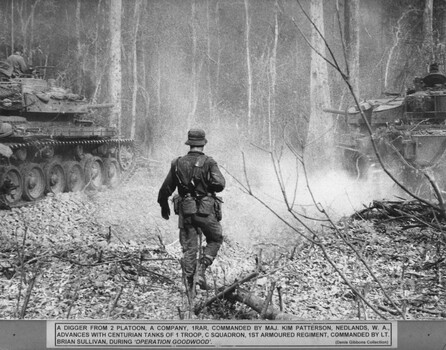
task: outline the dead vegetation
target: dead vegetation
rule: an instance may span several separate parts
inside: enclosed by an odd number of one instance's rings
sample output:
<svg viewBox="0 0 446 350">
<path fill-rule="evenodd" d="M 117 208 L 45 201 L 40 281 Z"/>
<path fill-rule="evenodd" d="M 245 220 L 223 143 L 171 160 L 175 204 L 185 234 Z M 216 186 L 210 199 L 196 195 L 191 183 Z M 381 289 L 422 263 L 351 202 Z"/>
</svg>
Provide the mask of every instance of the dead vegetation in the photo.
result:
<svg viewBox="0 0 446 350">
<path fill-rule="evenodd" d="M 324 248 L 288 233 L 287 240 L 275 239 L 265 240 L 261 250 L 237 243 L 237 236 L 229 223 L 226 227 L 227 237 L 216 261 L 210 268 L 207 279 L 215 289 L 198 293 L 193 305 L 188 304 L 181 278 L 180 264 L 181 250 L 176 237 L 176 223 L 158 220 L 159 210 L 155 202 L 156 189 L 144 181 L 145 174 L 141 174 L 119 191 L 98 192 L 91 195 L 70 193 L 47 198 L 33 206 L 0 212 L 2 223 L 0 257 L 0 286 L 3 297 L 0 302 L 0 318 L 51 319 L 65 318 L 70 319 L 166 319 L 199 318 L 223 319 L 294 318 L 315 320 L 328 319 L 344 320 L 363 319 L 441 319 L 446 317 L 445 292 L 445 240 L 441 222 L 432 210 L 421 203 L 408 201 L 376 201 L 370 206 L 336 223 L 334 227 L 325 226 L 319 234 Z M 227 202 L 235 201 L 241 196 L 233 191 L 227 194 Z M 335 272 L 327 257 L 331 260 L 341 274 Z M 238 215 L 227 208 L 226 215 Z"/>
</svg>

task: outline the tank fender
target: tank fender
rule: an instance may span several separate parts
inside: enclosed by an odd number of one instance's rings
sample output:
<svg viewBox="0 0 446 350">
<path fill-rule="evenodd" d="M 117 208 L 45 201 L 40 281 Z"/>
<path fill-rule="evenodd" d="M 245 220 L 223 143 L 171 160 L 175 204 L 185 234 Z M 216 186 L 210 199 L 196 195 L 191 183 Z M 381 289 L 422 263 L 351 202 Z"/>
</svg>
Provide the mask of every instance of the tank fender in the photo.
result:
<svg viewBox="0 0 446 350">
<path fill-rule="evenodd" d="M 0 122 L 0 138 L 7 137 L 13 134 L 13 128 L 11 124 L 3 122 Z"/>
<path fill-rule="evenodd" d="M 0 144 L 0 155 L 6 157 L 6 158 L 10 158 L 12 156 L 13 152 L 9 146 L 2 144 Z"/>
</svg>

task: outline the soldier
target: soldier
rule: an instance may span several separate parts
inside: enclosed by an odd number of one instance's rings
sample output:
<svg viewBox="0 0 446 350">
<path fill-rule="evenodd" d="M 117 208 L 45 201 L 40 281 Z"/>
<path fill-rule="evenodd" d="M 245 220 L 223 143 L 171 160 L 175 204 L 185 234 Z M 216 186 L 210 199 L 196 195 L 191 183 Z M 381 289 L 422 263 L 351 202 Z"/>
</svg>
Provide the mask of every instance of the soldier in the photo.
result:
<svg viewBox="0 0 446 350">
<path fill-rule="evenodd" d="M 429 67 L 429 72 L 423 79 L 423 83 L 424 83 L 426 87 L 430 87 L 431 88 L 436 86 L 437 85 L 442 85 L 446 83 L 446 77 L 439 69 L 439 65 L 436 63 L 432 63 Z"/>
<path fill-rule="evenodd" d="M 28 67 L 22 55 L 23 55 L 23 47 L 19 44 L 16 48 L 14 53 L 7 58 L 7 62 L 13 67 L 13 77 L 18 77 L 28 73 Z"/>
<path fill-rule="evenodd" d="M 205 132 L 201 129 L 191 129 L 188 133 L 188 139 L 185 144 L 190 146 L 190 150 L 185 156 L 174 159 L 171 164 L 170 170 L 159 191 L 158 202 L 160 204 L 162 217 L 168 221 L 170 214 L 170 209 L 168 203 L 169 196 L 178 188 L 178 195 L 173 196 L 175 213 L 179 215 L 180 242 L 183 252 L 183 270 L 187 279 L 188 287 L 192 290 L 195 270 L 197 264 L 198 240 L 198 228 L 202 231 L 206 239 L 206 243 L 200 263 L 197 283 L 201 289 L 208 289 L 205 278 L 205 271 L 213 262 L 223 241 L 222 228 L 220 223 L 221 217 L 221 199 L 214 194 L 223 190 L 225 186 L 225 180 L 219 169 L 215 160 L 203 154 L 203 149 L 206 143 Z"/>
</svg>

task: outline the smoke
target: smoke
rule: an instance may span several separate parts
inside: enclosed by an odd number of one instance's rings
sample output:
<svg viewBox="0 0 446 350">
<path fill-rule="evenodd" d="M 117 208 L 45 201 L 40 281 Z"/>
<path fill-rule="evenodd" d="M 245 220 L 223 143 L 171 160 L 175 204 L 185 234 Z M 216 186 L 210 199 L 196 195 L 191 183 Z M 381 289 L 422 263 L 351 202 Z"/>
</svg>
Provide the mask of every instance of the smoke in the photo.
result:
<svg viewBox="0 0 446 350">
<path fill-rule="evenodd" d="M 371 175 L 368 180 L 361 180 L 353 178 L 342 170 L 334 170 L 322 176 L 308 179 L 308 186 L 302 189 L 302 195 L 300 204 L 310 206 L 313 202 L 313 198 L 316 203 L 320 204 L 331 218 L 336 220 L 344 216 L 348 216 L 370 204 L 374 200 L 389 199 L 398 194 L 396 185 L 392 183 L 390 179 L 388 179 L 383 175 L 375 178 Z"/>
<path fill-rule="evenodd" d="M 285 220 L 297 229 L 301 226 L 290 214 L 285 203 L 285 198 L 301 220 L 314 229 L 319 229 L 321 223 L 318 219 L 326 219 L 317 207 L 323 208 L 327 215 L 335 222 L 345 216 L 349 216 L 368 205 L 374 200 L 389 199 L 398 194 L 396 186 L 383 173 L 380 177 L 370 176 L 369 180 L 357 180 L 340 170 L 336 170 L 306 179 L 302 169 L 292 152 L 284 152 L 277 163 L 275 171 L 270 154 L 251 147 L 244 150 L 244 163 L 242 157 L 233 155 L 233 162 L 223 171 L 228 180 L 228 185 L 223 194 L 225 201 L 225 216 L 224 225 L 225 233 L 241 242 L 252 245 L 266 243 L 282 244 L 282 248 L 295 244 L 299 239 L 295 231 L 283 222 L 281 218 Z M 261 203 L 245 191 L 239 181 L 252 191 L 253 195 L 265 203 Z M 278 175 L 283 185 L 279 186 Z"/>
<path fill-rule="evenodd" d="M 297 213 L 302 214 L 300 218 L 313 228 L 319 229 L 320 221 L 305 218 L 324 218 L 317 208 L 315 203 L 324 209 L 334 222 L 345 216 L 349 216 L 368 205 L 374 200 L 389 199 L 398 194 L 396 186 L 384 176 L 377 178 L 371 175 L 367 181 L 353 178 L 341 170 L 336 170 L 306 179 L 301 165 L 293 153 L 286 148 L 276 155 L 275 169 L 271 155 L 260 147 L 250 144 L 248 140 L 235 126 L 228 123 L 224 125 L 194 125 L 205 129 L 208 143 L 205 147 L 205 153 L 216 160 L 227 182 L 225 190 L 220 194 L 224 199 L 222 224 L 225 235 L 249 246 L 262 243 L 283 242 L 294 244 L 298 241 L 296 232 L 281 220 L 281 217 L 298 229 L 300 225 L 288 212 L 284 197 Z M 189 148 L 184 143 L 187 137 L 187 130 L 183 130 L 179 137 L 170 140 L 171 154 L 166 158 L 164 153 L 162 177 L 167 173 L 171 160 L 188 152 Z M 253 194 L 261 200 L 263 204 L 246 192 L 248 188 Z M 159 177 L 156 181 L 160 186 L 164 178 Z M 278 176 L 284 187 L 279 186 Z"/>
</svg>

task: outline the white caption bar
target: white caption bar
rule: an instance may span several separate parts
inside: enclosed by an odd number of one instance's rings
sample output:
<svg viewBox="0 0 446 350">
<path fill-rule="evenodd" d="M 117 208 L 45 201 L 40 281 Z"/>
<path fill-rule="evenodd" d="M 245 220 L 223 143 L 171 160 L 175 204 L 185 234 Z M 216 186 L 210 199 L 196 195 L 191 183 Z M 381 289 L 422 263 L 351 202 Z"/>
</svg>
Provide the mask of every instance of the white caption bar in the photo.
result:
<svg viewBox="0 0 446 350">
<path fill-rule="evenodd" d="M 146 348 L 163 346 L 168 347 L 204 347 L 237 346 L 277 347 L 322 346 L 339 347 L 343 346 L 393 348 L 397 348 L 397 321 L 379 322 L 306 322 L 272 323 L 221 322 L 217 323 L 207 322 L 176 323 L 172 322 L 139 322 L 89 321 L 47 321 L 47 348 L 82 347 L 108 348 L 113 347 Z"/>
</svg>

